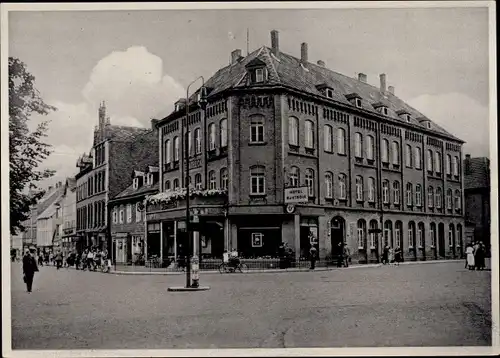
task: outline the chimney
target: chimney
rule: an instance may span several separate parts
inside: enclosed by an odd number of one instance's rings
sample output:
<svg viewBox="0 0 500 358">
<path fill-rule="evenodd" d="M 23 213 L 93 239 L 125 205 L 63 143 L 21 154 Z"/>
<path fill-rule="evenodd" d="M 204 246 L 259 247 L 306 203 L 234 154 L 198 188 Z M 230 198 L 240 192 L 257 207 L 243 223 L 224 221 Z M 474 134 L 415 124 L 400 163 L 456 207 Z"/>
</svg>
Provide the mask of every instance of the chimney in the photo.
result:
<svg viewBox="0 0 500 358">
<path fill-rule="evenodd" d="M 304 43 L 301 44 L 301 62 L 303 63 L 307 63 L 308 61 L 308 44 L 304 42 Z"/>
<path fill-rule="evenodd" d="M 383 94 L 384 93 L 386 92 L 386 75 L 384 74 L 380 74 L 380 90 Z"/>
<path fill-rule="evenodd" d="M 105 123 L 106 111 L 105 103 L 104 101 L 100 104 L 98 112 L 99 114 L 99 129 L 101 129 L 103 128 Z"/>
<path fill-rule="evenodd" d="M 321 60 L 319 60 L 318 59 L 317 64 L 322 67 L 326 67 L 325 62 Z"/>
<path fill-rule="evenodd" d="M 394 96 L 395 92 L 394 86 L 388 86 L 388 89 L 389 93 L 393 94 Z"/>
<path fill-rule="evenodd" d="M 237 63 L 242 56 L 241 55 L 241 49 L 237 49 L 231 52 L 231 63 L 233 64 Z"/>
<path fill-rule="evenodd" d="M 359 73 L 358 75 L 358 79 L 360 82 L 367 83 L 367 75 L 363 73 Z"/>
<path fill-rule="evenodd" d="M 470 169 L 470 162 L 471 156 L 470 154 L 466 154 L 465 157 L 464 173 L 465 175 L 469 175 L 471 174 Z"/>
<path fill-rule="evenodd" d="M 159 121 L 158 119 L 151 119 L 151 128 L 152 130 L 156 130 L 156 126 Z"/>
<path fill-rule="evenodd" d="M 277 58 L 279 55 L 279 32 L 276 30 L 272 30 L 271 33 L 271 44 L 272 52 Z"/>
</svg>

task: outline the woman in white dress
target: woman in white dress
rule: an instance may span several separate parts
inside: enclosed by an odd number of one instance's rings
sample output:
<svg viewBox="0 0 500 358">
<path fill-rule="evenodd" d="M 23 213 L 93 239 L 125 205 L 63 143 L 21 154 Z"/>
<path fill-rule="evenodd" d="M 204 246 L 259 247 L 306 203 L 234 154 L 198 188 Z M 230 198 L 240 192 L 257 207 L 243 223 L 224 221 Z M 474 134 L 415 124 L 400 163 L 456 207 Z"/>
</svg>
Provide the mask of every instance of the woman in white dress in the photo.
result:
<svg viewBox="0 0 500 358">
<path fill-rule="evenodd" d="M 469 270 L 473 270 L 475 266 L 474 257 L 474 248 L 469 244 L 466 249 L 467 261 L 467 263 Z"/>
</svg>

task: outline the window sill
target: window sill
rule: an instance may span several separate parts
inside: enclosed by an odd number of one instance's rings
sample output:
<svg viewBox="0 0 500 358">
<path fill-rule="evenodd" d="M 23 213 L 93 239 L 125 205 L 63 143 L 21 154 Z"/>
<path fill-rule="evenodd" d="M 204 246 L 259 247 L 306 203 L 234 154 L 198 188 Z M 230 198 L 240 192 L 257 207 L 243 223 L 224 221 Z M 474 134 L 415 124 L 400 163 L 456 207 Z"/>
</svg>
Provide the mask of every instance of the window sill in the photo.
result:
<svg viewBox="0 0 500 358">
<path fill-rule="evenodd" d="M 392 165 L 393 169 L 398 170 L 400 169 L 400 165 L 398 164 L 394 164 Z"/>
<path fill-rule="evenodd" d="M 358 251 L 363 251 L 366 249 L 363 247 L 358 247 Z"/>
<path fill-rule="evenodd" d="M 300 146 L 291 144 L 289 144 L 289 149 L 290 151 L 298 153 L 300 149 Z"/>
<path fill-rule="evenodd" d="M 249 145 L 250 146 L 263 146 L 267 145 L 267 142 L 264 141 L 252 142 L 250 140 Z"/>
<path fill-rule="evenodd" d="M 356 199 L 356 202 L 360 204 L 363 204 L 364 202 L 364 200 L 362 199 Z"/>
<path fill-rule="evenodd" d="M 254 193 L 250 193 L 250 197 L 253 198 L 262 198 L 266 197 L 266 194 Z"/>
<path fill-rule="evenodd" d="M 344 156 L 345 157 L 348 155 L 345 153 L 339 153 L 341 152 L 337 153 L 339 156 Z"/>
<path fill-rule="evenodd" d="M 333 150 L 329 150 L 325 149 L 324 152 L 330 154 L 334 154 Z"/>
<path fill-rule="evenodd" d="M 363 163 L 363 158 L 361 157 L 355 157 L 356 164 L 357 163 L 361 163 L 359 164 Z"/>
<path fill-rule="evenodd" d="M 375 246 L 370 246 L 370 250 L 376 250 Z"/>
<path fill-rule="evenodd" d="M 315 149 L 313 148 L 307 148 L 306 146 L 305 151 L 305 153 L 311 155 L 315 155 Z"/>
</svg>

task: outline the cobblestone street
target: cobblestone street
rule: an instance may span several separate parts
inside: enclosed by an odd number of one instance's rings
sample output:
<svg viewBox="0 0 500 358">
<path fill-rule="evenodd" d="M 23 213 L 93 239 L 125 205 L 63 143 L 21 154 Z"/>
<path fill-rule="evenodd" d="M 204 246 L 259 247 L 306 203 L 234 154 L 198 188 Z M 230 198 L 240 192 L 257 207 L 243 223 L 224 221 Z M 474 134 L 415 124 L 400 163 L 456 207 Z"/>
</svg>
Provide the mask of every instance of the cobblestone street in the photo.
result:
<svg viewBox="0 0 500 358">
<path fill-rule="evenodd" d="M 201 274 L 201 284 L 211 286 L 211 291 L 167 293 L 167 287 L 184 284 L 184 275 L 156 276 L 137 275 L 133 276 L 107 274 L 41 267 L 35 278 L 33 294 L 28 294 L 25 289 L 19 264 L 12 264 L 12 329 L 13 349 L 57 349 L 232 348 L 263 347 L 268 348 L 323 347 L 491 345 L 491 322 L 490 271 L 480 272 L 464 270 L 463 263 L 450 262 L 444 263 L 406 265 L 398 267 L 361 268 L 315 272 L 237 274 Z"/>
</svg>

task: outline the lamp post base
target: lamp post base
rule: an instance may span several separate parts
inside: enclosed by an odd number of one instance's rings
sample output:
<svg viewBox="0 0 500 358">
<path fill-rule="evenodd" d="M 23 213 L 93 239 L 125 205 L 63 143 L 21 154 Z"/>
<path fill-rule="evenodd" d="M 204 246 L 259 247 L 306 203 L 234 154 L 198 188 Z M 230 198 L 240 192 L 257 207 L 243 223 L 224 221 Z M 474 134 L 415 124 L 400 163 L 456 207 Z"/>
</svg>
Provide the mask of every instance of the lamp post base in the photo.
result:
<svg viewBox="0 0 500 358">
<path fill-rule="evenodd" d="M 210 289 L 211 288 L 207 286 L 191 287 L 182 287 L 178 286 L 180 287 L 168 287 L 168 291 L 171 292 L 180 292 L 199 291 L 206 291 Z"/>
</svg>

